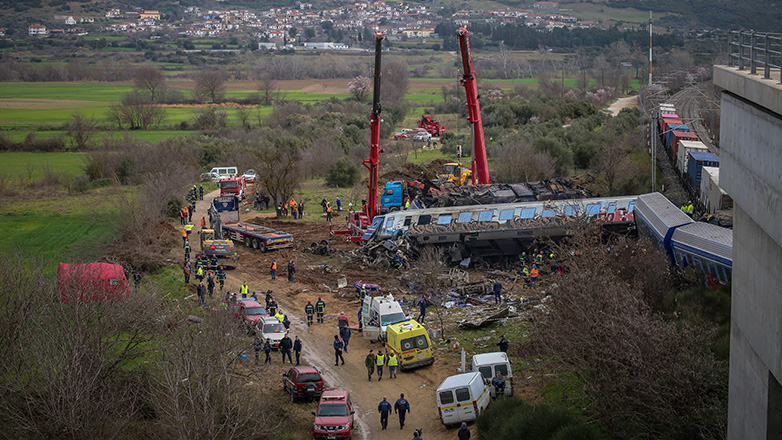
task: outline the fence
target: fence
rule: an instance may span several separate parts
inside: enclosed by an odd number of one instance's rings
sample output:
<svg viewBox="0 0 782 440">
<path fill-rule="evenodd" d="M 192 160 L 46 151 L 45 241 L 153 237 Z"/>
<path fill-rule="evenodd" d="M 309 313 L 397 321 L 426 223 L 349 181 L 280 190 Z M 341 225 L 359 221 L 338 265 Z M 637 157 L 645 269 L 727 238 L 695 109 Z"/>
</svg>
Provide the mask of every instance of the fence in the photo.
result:
<svg viewBox="0 0 782 440">
<path fill-rule="evenodd" d="M 757 74 L 758 67 L 763 68 L 763 79 L 771 79 L 772 69 L 777 79 L 782 83 L 782 34 L 772 33 L 761 33 L 753 31 L 730 31 L 730 43 L 729 65 L 743 70 L 749 67 L 751 74 Z"/>
</svg>

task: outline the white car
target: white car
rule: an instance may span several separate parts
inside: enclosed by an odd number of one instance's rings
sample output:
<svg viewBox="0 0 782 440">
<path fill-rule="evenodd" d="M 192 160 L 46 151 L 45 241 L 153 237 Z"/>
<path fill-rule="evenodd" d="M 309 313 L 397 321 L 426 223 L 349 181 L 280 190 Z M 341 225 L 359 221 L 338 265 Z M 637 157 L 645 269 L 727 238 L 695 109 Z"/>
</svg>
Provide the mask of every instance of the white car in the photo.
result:
<svg viewBox="0 0 782 440">
<path fill-rule="evenodd" d="M 423 131 L 425 132 L 420 132 L 416 133 L 413 137 L 413 140 L 418 141 L 426 141 L 431 140 L 432 136 L 430 133 Z"/>
<path fill-rule="evenodd" d="M 244 178 L 247 183 L 256 183 L 258 177 L 256 171 L 252 169 L 248 169 L 243 175 Z"/>
<path fill-rule="evenodd" d="M 287 331 L 282 323 L 277 319 L 273 317 L 262 317 L 259 321 L 258 325 L 261 336 L 261 340 L 264 342 L 269 337 L 271 345 L 274 348 L 279 348 L 280 342 L 287 333 Z"/>
</svg>

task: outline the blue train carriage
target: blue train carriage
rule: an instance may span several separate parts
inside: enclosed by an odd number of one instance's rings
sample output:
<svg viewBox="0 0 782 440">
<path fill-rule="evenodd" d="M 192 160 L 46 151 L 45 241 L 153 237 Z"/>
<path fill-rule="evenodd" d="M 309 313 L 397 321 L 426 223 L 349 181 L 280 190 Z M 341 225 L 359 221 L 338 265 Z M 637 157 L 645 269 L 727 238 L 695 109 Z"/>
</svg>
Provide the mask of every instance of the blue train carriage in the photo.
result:
<svg viewBox="0 0 782 440">
<path fill-rule="evenodd" d="M 633 212 L 637 196 L 610 197 L 511 203 L 503 204 L 462 206 L 405 210 L 380 216 L 373 225 L 377 228 L 371 239 L 381 240 L 394 238 L 403 234 L 411 238 L 418 244 L 459 245 L 453 251 L 459 250 L 462 255 L 452 254 L 452 259 L 462 258 L 469 254 L 486 256 L 519 254 L 537 238 L 556 238 L 568 235 L 570 229 L 578 222 L 599 222 L 607 226 L 626 229 L 634 225 Z"/>
<path fill-rule="evenodd" d="M 695 222 L 676 228 L 673 233 L 671 241 L 671 247 L 674 260 L 678 266 L 683 269 L 693 267 L 708 280 L 708 284 L 713 286 L 715 280 L 720 284 L 729 283 L 732 277 L 732 252 L 733 230 L 702 222 Z"/>
<path fill-rule="evenodd" d="M 636 221 L 636 225 L 639 235 L 644 235 L 650 238 L 658 244 L 670 256 L 672 256 L 670 241 L 674 231 L 678 227 L 688 224 L 693 223 L 692 219 L 658 192 L 638 196 L 634 212 Z"/>
</svg>

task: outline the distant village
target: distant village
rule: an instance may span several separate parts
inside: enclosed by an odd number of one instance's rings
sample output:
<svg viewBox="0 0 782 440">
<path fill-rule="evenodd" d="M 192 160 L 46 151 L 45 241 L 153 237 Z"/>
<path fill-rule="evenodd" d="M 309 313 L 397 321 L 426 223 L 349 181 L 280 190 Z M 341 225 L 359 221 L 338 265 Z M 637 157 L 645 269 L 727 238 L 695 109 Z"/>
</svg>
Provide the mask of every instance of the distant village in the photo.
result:
<svg viewBox="0 0 782 440">
<path fill-rule="evenodd" d="M 596 23 L 560 13 L 558 2 L 544 1 L 535 3 L 531 9 L 473 10 L 459 10 L 449 16 L 443 16 L 441 11 L 426 6 L 392 2 L 375 1 L 353 3 L 335 8 L 318 10 L 312 3 L 297 2 L 295 8 L 272 8 L 258 12 L 247 10 L 208 10 L 195 7 L 186 8 L 181 18 L 170 17 L 155 10 L 133 9 L 129 10 L 109 9 L 100 17 L 54 16 L 54 22 L 61 22 L 63 27 L 49 28 L 39 22 L 28 25 L 28 35 L 32 37 L 54 36 L 60 34 L 86 35 L 90 33 L 170 33 L 199 38 L 216 38 L 240 34 L 250 34 L 258 39 L 260 47 L 272 50 L 288 47 L 298 49 L 350 49 L 346 42 L 336 41 L 324 32 L 302 32 L 308 29 L 321 30 L 327 21 L 331 29 L 354 34 L 366 30 L 381 31 L 390 38 L 439 38 L 434 29 L 437 22 L 450 20 L 461 27 L 472 23 L 521 24 L 538 29 L 551 29 L 559 27 L 578 28 L 592 28 Z"/>
</svg>

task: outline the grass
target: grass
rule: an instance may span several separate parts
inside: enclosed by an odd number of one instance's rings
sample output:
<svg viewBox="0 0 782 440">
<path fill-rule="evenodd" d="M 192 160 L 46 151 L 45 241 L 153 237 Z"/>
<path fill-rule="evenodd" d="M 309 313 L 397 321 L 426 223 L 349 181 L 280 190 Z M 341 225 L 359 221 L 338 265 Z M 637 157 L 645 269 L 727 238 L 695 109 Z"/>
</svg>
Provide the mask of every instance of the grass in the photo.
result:
<svg viewBox="0 0 782 440">
<path fill-rule="evenodd" d="M 45 173 L 45 167 L 56 173 L 68 178 L 83 174 L 84 159 L 86 155 L 83 153 L 44 153 L 6 152 L 0 154 L 0 176 L 8 176 L 12 179 L 16 179 L 21 175 L 28 181 L 38 180 L 44 177 Z"/>
<path fill-rule="evenodd" d="M 121 138 L 126 134 L 136 139 L 153 143 L 172 138 L 190 136 L 198 133 L 198 131 L 190 130 L 133 130 L 129 131 L 100 131 L 95 134 L 95 139 L 101 140 L 107 137 L 114 138 Z M 63 130 L 43 130 L 39 131 L 35 131 L 35 139 L 47 139 L 59 137 L 67 138 L 67 132 Z M 23 130 L 8 130 L 0 133 L 15 142 L 22 142 L 31 131 Z"/>
<path fill-rule="evenodd" d="M 447 155 L 443 153 L 439 148 L 435 150 L 427 150 L 415 152 L 408 153 L 407 161 L 417 164 L 428 163 L 436 159 L 443 159 L 456 160 L 455 158 Z M 469 157 L 465 164 L 469 167 Z"/>
</svg>

